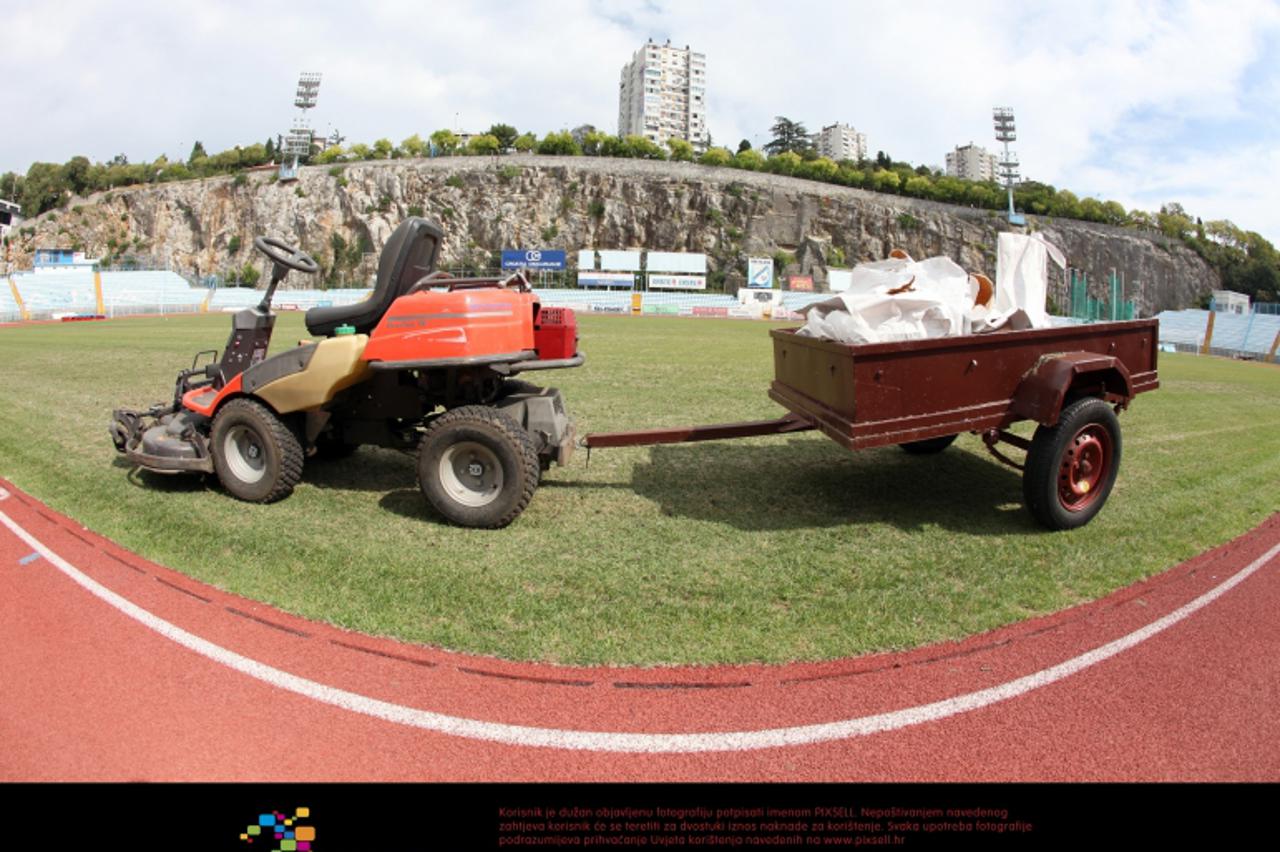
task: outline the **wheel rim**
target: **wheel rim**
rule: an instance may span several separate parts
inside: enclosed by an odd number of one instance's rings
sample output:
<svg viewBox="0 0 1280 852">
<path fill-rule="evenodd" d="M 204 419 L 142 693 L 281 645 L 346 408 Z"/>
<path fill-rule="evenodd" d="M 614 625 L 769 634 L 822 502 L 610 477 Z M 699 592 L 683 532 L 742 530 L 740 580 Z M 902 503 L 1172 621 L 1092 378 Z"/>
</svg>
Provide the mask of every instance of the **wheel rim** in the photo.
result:
<svg viewBox="0 0 1280 852">
<path fill-rule="evenodd" d="M 446 493 L 455 501 L 469 507 L 482 507 L 494 501 L 502 490 L 504 479 L 501 465 L 495 453 L 487 447 L 475 442 L 460 442 L 448 448 L 440 457 L 438 469 L 440 480 Z"/>
<path fill-rule="evenodd" d="M 229 430 L 223 442 L 223 455 L 230 472 L 240 481 L 251 484 L 258 482 L 266 475 L 266 449 L 258 434 L 247 426 L 237 425 Z"/>
<path fill-rule="evenodd" d="M 1103 425 L 1094 423 L 1085 426 L 1077 431 L 1065 449 L 1059 464 L 1058 487 L 1058 499 L 1064 509 L 1074 512 L 1083 510 L 1098 500 L 1105 487 L 1112 462 L 1113 451 L 1111 434 Z"/>
</svg>

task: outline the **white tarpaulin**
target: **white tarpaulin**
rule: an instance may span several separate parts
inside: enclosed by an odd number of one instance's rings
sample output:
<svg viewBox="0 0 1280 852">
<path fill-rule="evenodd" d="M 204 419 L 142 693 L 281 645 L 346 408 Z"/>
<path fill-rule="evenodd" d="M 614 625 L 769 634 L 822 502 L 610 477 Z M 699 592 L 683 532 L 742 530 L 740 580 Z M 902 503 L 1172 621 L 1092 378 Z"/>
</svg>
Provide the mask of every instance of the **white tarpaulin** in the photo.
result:
<svg viewBox="0 0 1280 852">
<path fill-rule="evenodd" d="M 840 296 L 806 307 L 806 323 L 798 334 L 854 344 L 962 335 L 990 331 L 1007 326 L 1014 328 L 1043 327 L 1049 324 L 1044 308 L 1047 285 L 1046 257 L 1064 264 L 1061 252 L 1039 237 L 1005 233 L 1000 234 L 997 277 L 993 295 L 988 278 L 968 273 L 948 258 L 940 256 L 917 261 L 905 256 L 857 265 L 851 272 L 848 289 Z"/>
</svg>

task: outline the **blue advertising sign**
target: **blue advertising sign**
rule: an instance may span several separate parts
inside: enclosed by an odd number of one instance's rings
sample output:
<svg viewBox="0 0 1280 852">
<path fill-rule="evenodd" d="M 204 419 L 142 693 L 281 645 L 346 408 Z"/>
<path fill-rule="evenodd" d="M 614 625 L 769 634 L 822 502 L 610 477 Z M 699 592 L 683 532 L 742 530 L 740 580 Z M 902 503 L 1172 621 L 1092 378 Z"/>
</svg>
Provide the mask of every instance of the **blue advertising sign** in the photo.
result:
<svg viewBox="0 0 1280 852">
<path fill-rule="evenodd" d="M 566 269 L 566 251 L 562 250 L 502 250 L 502 269 L 561 270 Z"/>
</svg>

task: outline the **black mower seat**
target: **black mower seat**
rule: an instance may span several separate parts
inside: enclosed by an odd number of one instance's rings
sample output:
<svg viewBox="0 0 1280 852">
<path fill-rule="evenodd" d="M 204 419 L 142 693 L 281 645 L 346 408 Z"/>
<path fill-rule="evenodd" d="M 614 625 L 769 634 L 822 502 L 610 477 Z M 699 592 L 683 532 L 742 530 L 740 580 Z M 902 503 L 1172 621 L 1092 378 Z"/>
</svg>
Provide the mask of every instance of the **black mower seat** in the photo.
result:
<svg viewBox="0 0 1280 852">
<path fill-rule="evenodd" d="M 339 326 L 352 325 L 356 334 L 371 334 L 394 300 L 409 290 L 413 284 L 434 270 L 443 234 L 439 226 L 423 218 L 411 217 L 400 224 L 389 238 L 381 254 L 375 287 L 369 299 L 349 305 L 312 308 L 306 312 L 305 321 L 309 334 L 330 337 Z"/>
</svg>

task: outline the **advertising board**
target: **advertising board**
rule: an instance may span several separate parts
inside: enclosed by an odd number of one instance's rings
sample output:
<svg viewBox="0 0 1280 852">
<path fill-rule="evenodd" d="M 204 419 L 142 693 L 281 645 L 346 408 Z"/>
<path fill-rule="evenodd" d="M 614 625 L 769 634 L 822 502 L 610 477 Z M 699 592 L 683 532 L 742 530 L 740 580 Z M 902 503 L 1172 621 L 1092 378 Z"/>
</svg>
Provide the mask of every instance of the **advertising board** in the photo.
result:
<svg viewBox="0 0 1280 852">
<path fill-rule="evenodd" d="M 507 270 L 523 269 L 536 270 L 562 270 L 566 268 L 566 252 L 562 250 L 555 250 L 521 249 L 511 250 L 503 249 L 502 254 L 502 269 Z"/>
</svg>

